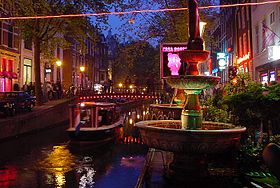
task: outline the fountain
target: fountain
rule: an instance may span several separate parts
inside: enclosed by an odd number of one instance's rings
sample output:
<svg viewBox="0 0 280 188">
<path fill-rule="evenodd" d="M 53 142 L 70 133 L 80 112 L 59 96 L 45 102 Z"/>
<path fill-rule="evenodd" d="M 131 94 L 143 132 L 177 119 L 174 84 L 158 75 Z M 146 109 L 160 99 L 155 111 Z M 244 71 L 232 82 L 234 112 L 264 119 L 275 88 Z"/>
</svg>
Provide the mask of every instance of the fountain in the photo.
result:
<svg viewBox="0 0 280 188">
<path fill-rule="evenodd" d="M 141 135 L 144 142 L 149 148 L 153 148 L 165 151 L 173 152 L 173 160 L 170 165 L 167 173 L 171 176 L 176 178 L 183 179 L 187 177 L 202 177 L 208 175 L 208 166 L 206 154 L 212 154 L 221 153 L 236 147 L 240 140 L 241 134 L 245 132 L 247 128 L 241 127 L 236 127 L 232 124 L 212 122 L 202 122 L 202 112 L 198 96 L 203 89 L 214 86 L 219 83 L 220 77 L 199 75 L 197 67 L 197 63 L 207 60 L 209 52 L 203 49 L 203 39 L 200 37 L 198 8 L 196 0 L 189 0 L 189 38 L 187 50 L 180 52 L 180 56 L 188 65 L 187 75 L 173 75 L 166 78 L 167 83 L 174 88 L 184 90 L 187 95 L 187 99 L 182 107 L 181 120 L 151 120 L 138 122 L 136 125 L 140 130 Z"/>
</svg>

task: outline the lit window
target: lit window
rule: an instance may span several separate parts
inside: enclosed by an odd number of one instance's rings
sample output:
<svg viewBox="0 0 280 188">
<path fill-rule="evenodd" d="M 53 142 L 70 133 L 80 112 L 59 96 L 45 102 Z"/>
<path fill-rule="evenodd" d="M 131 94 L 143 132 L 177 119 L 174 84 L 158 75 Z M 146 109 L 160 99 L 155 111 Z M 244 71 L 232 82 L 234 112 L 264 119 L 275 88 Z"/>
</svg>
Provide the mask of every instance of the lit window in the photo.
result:
<svg viewBox="0 0 280 188">
<path fill-rule="evenodd" d="M 245 53 L 246 55 L 248 51 L 247 44 L 247 36 L 245 32 L 243 35 L 243 56 Z"/>
<path fill-rule="evenodd" d="M 239 57 L 242 57 L 243 56 L 242 49 L 242 37 L 240 35 L 239 40 Z"/>
</svg>

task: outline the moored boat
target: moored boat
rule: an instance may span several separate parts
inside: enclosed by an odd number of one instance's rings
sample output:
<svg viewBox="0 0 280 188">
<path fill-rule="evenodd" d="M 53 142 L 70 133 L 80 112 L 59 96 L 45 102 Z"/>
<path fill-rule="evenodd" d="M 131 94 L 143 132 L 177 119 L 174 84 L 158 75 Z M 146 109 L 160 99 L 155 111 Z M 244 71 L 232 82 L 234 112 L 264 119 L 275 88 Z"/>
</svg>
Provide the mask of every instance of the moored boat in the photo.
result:
<svg viewBox="0 0 280 188">
<path fill-rule="evenodd" d="M 115 103 L 95 102 L 80 102 L 82 103 L 73 104 L 69 105 L 69 111 L 70 125 L 67 131 L 71 141 L 76 141 L 85 143 L 89 142 L 90 143 L 101 143 L 108 142 L 114 140 L 118 136 L 119 128 L 123 124 L 123 119 L 118 111 Z"/>
</svg>

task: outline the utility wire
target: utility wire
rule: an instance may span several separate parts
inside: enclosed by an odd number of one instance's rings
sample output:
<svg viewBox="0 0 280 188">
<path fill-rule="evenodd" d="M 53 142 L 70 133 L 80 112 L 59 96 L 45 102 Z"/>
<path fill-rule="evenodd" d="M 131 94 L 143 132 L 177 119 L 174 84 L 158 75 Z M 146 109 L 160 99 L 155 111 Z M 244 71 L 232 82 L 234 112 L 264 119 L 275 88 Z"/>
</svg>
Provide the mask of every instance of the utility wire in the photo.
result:
<svg viewBox="0 0 280 188">
<path fill-rule="evenodd" d="M 165 9 L 156 9 L 136 10 L 129 11 L 111 12 L 105 12 L 95 13 L 79 14 L 75 14 L 55 15 L 48 15 L 28 16 L 8 17 L 0 17 L 0 20 L 19 20 L 38 19 L 45 19 L 60 18 L 64 18 L 83 17 L 99 16 L 116 15 L 132 14 L 139 13 L 149 13 L 162 12 L 181 11 L 185 11 L 189 9 L 187 8 L 167 8 Z M 244 6 L 249 6 L 262 5 L 269 4 L 280 3 L 280 0 L 275 0 L 273 1 L 269 1 L 254 3 L 240 3 L 236 4 L 220 5 L 212 5 L 208 6 L 198 7 L 198 9 L 202 9 L 221 8 L 226 8 Z"/>
</svg>

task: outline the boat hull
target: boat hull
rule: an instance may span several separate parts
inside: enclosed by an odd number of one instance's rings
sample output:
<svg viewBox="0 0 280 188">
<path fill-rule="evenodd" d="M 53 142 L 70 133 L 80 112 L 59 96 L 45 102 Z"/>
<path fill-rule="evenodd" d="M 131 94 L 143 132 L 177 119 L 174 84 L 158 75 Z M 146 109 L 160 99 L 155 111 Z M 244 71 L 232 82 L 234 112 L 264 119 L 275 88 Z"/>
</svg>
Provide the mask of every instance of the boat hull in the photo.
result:
<svg viewBox="0 0 280 188">
<path fill-rule="evenodd" d="M 92 142 L 96 143 L 109 142 L 114 140 L 119 137 L 120 133 L 120 128 L 122 125 L 122 119 L 119 120 L 119 121 L 111 125 L 107 125 L 100 127 L 96 128 L 92 128 L 84 127 L 86 128 L 81 127 L 80 129 L 75 128 L 71 128 L 67 129 L 68 136 L 70 137 L 71 141 L 81 142 L 85 142 L 92 143 Z"/>
<path fill-rule="evenodd" d="M 100 131 L 101 130 L 85 130 L 81 129 L 77 134 L 77 131 L 73 130 L 67 130 L 69 136 L 72 141 L 109 141 L 115 139 L 117 136 L 117 132 L 119 131 L 115 130 L 119 127 L 116 127 L 116 128 L 104 130 Z"/>
</svg>

